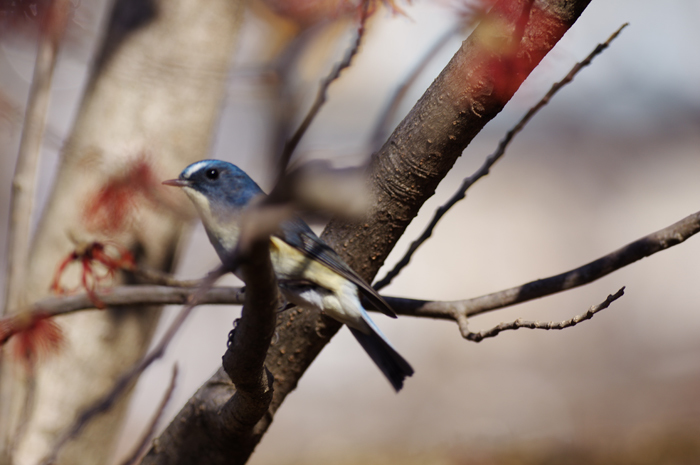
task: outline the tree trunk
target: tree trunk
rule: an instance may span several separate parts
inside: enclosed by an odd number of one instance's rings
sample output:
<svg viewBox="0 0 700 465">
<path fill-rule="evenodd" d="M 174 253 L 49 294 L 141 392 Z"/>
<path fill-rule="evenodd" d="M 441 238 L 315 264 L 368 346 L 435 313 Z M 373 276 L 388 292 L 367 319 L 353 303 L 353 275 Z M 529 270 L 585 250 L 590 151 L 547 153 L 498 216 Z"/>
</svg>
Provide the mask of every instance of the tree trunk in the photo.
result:
<svg viewBox="0 0 700 465">
<path fill-rule="evenodd" d="M 100 190 L 116 176 L 143 161 L 148 176 L 158 181 L 176 176 L 183 166 L 207 156 L 225 94 L 225 86 L 242 13 L 243 0 L 117 0 L 72 132 L 63 152 L 57 177 L 33 243 L 25 294 L 27 303 L 46 295 L 59 263 L 77 247 L 74 241 L 110 240 L 128 248 L 141 265 L 170 272 L 177 258 L 176 252 L 186 224 L 182 216 L 161 204 L 138 197 L 132 200 L 135 217 L 111 233 L 85 222 L 86 203 L 96 199 Z M 68 341 L 60 353 L 38 367 L 34 405 L 25 433 L 16 445 L 13 459 L 15 464 L 36 464 L 49 453 L 58 436 L 74 421 L 76 414 L 109 389 L 119 375 L 141 357 L 147 347 L 159 317 L 159 308 L 132 308 L 79 313 L 58 319 Z M 59 464 L 104 464 L 111 455 L 115 438 L 119 431 L 127 399 L 122 399 L 118 406 L 89 424 L 59 455 Z M 23 392 L 20 380 L 15 380 L 13 405 L 21 405 Z M 69 288 L 79 284 L 78 272 L 64 275 L 62 283 Z"/>
</svg>

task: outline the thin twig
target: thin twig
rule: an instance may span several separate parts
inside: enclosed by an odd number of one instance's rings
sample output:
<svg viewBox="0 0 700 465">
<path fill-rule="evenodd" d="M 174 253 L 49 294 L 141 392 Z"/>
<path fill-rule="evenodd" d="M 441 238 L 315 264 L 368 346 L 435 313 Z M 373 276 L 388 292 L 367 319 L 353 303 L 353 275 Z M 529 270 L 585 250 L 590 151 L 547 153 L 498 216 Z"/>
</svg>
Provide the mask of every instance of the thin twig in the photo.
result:
<svg viewBox="0 0 700 465">
<path fill-rule="evenodd" d="M 292 133 L 293 129 L 292 125 L 297 123 L 292 118 L 298 113 L 300 103 L 294 94 L 294 84 L 289 77 L 297 66 L 298 68 L 303 52 L 308 49 L 309 44 L 318 39 L 319 35 L 332 20 L 327 19 L 302 30 L 291 39 L 268 72 L 270 76 L 263 78 L 269 85 L 272 93 L 270 96 L 273 103 L 273 112 L 272 121 L 274 137 L 271 146 L 271 166 L 276 166 L 279 162 L 279 157 Z"/>
<path fill-rule="evenodd" d="M 504 154 L 506 149 L 512 140 L 541 108 L 545 106 L 560 89 L 572 81 L 575 75 L 582 69 L 591 63 L 596 56 L 603 52 L 629 23 L 625 23 L 603 43 L 598 45 L 583 61 L 576 64 L 570 71 L 565 78 L 554 84 L 544 97 L 524 115 L 521 119 L 506 135 L 500 142 L 495 152 L 488 156 L 480 168 L 472 175 L 464 179 L 458 191 L 443 205 L 437 209 L 431 221 L 422 233 L 411 245 L 399 262 L 380 280 L 373 285 L 376 290 L 380 290 L 389 285 L 409 263 L 413 255 L 424 242 L 430 238 L 436 225 L 449 209 L 466 197 L 466 191 L 479 179 L 489 174 L 491 168 Z"/>
<path fill-rule="evenodd" d="M 337 79 L 342 71 L 350 66 L 355 55 L 358 53 L 361 42 L 364 35 L 366 22 L 369 16 L 369 10 L 370 0 L 363 0 L 361 7 L 361 13 L 356 38 L 353 44 L 341 62 L 337 63 L 331 72 L 326 78 L 322 80 L 315 100 L 312 106 L 306 116 L 297 130 L 285 145 L 279 159 L 277 179 L 278 182 L 283 177 L 290 160 L 301 139 L 317 115 L 323 105 L 327 99 L 327 92 L 331 83 Z"/>
<path fill-rule="evenodd" d="M 68 0 L 55 0 L 47 13 L 48 23 L 39 41 L 33 77 L 26 109 L 18 156 L 13 179 L 7 247 L 7 261 L 5 302 L 0 315 L 14 311 L 20 302 L 29 263 L 29 246 L 37 167 L 41 149 L 51 91 L 51 85 L 60 42 L 68 20 L 70 3 Z"/>
<path fill-rule="evenodd" d="M 152 419 L 141 438 L 138 445 L 127 459 L 121 463 L 123 465 L 134 465 L 140 457 L 144 454 L 151 440 L 155 434 L 156 428 L 164 413 L 166 407 L 172 397 L 172 395 L 176 386 L 176 380 L 178 372 L 178 367 L 176 363 L 173 367 L 170 383 Z"/>
<path fill-rule="evenodd" d="M 221 266 L 209 273 L 191 300 L 179 313 L 154 349 L 117 380 L 110 391 L 82 412 L 68 429 L 61 435 L 48 456 L 42 461 L 42 465 L 50 465 L 55 463 L 59 452 L 64 445 L 77 436 L 88 423 L 96 416 L 109 410 L 122 395 L 154 361 L 162 357 L 167 347 L 184 322 L 214 283 L 230 269 L 226 266 Z"/>
<path fill-rule="evenodd" d="M 572 327 L 583 321 L 589 320 L 600 311 L 609 307 L 610 304 L 624 295 L 624 286 L 613 295 L 609 295 L 603 303 L 592 306 L 583 314 L 561 322 L 553 322 L 525 321 L 518 319 L 509 323 L 502 323 L 488 330 L 475 333 L 469 331 L 466 322 L 459 324 L 459 328 L 462 335 L 465 339 L 475 342 L 479 342 L 486 338 L 495 337 L 503 331 L 510 330 L 515 330 L 522 328 L 552 330 L 560 330 Z"/>
</svg>

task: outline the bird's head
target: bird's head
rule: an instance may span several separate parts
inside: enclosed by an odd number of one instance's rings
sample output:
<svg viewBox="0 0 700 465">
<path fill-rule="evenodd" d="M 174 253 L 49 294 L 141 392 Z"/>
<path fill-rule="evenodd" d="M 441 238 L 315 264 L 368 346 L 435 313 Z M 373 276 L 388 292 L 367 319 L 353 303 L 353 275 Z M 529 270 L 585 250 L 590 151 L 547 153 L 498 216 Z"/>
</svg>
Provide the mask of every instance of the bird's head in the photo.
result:
<svg viewBox="0 0 700 465">
<path fill-rule="evenodd" d="M 260 187 L 242 170 L 233 164 L 219 160 L 202 160 L 192 164 L 183 170 L 177 179 L 167 180 L 162 183 L 169 186 L 181 187 L 192 201 L 200 212 L 209 211 L 213 213 L 223 213 L 229 210 L 238 211 L 250 202 L 252 198 L 262 193 Z"/>
</svg>

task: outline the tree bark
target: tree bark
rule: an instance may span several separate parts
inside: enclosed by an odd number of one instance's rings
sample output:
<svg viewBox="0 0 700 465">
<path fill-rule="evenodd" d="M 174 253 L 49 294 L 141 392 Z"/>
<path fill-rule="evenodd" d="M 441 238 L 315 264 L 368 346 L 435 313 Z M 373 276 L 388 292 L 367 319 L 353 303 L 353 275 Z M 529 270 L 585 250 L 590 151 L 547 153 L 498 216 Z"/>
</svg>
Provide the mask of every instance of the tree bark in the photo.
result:
<svg viewBox="0 0 700 465">
<path fill-rule="evenodd" d="M 182 167 L 207 155 L 225 94 L 225 86 L 243 6 L 243 0 L 216 0 L 203 3 L 198 0 L 117 0 L 72 132 L 64 149 L 56 181 L 33 242 L 25 295 L 34 299 L 47 295 L 52 278 L 60 262 L 76 248 L 74 241 L 111 240 L 129 248 L 140 263 L 155 269 L 170 271 L 176 259 L 176 251 L 184 231 L 185 221 L 172 210 L 144 201 L 135 204 L 136 218 L 112 235 L 87 227 L 84 216 L 86 202 L 94 198 L 110 179 L 142 160 L 157 180 L 175 177 Z M 149 310 L 124 308 L 66 316 L 59 319 L 67 340 L 62 352 L 41 366 L 36 375 L 36 392 L 33 411 L 27 425 L 27 432 L 15 446 L 14 464 L 35 464 L 48 454 L 58 435 L 72 423 L 78 412 L 108 390 L 119 375 L 141 357 L 148 345 L 159 316 L 159 308 Z M 125 398 L 119 406 L 91 424 L 59 454 L 59 463 L 74 464 L 105 463 L 110 456 L 115 438 L 119 432 L 126 402 Z M 64 276 L 63 284 L 70 288 L 80 282 L 75 273 Z M 14 404 L 21 404 L 22 387 L 16 379 Z"/>
</svg>

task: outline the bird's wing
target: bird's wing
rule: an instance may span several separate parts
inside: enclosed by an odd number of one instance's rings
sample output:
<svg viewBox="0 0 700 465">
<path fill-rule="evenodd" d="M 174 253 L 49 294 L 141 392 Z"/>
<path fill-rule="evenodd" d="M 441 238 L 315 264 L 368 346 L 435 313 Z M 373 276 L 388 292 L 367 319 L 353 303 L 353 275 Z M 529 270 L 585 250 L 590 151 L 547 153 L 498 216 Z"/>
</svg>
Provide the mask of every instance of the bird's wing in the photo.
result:
<svg viewBox="0 0 700 465">
<path fill-rule="evenodd" d="M 306 223 L 299 219 L 283 223 L 281 230 L 275 235 L 291 246 L 299 250 L 308 257 L 318 261 L 356 285 L 361 293 L 371 304 L 375 308 L 390 317 L 396 318 L 396 314 L 384 299 L 362 278 L 344 262 L 336 252 L 313 232 Z"/>
</svg>

